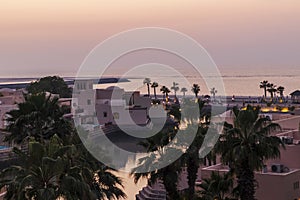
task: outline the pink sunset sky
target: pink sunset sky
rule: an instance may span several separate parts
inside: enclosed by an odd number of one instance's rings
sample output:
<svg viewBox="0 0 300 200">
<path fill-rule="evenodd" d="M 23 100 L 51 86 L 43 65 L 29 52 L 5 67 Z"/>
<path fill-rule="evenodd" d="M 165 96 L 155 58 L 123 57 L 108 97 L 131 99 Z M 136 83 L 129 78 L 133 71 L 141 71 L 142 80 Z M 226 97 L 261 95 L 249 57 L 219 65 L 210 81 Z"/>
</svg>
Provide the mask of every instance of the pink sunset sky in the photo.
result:
<svg viewBox="0 0 300 200">
<path fill-rule="evenodd" d="M 264 67 L 268 68 L 291 67 L 300 67 L 300 1 L 296 0 L 194 0 L 187 1 L 169 0 L 154 0 L 150 1 L 136 0 L 105 1 L 97 0 L 78 1 L 72 0 L 28 0 L 24 1 L 10 0 L 2 0 L 0 8 L 0 77 L 8 77 L 37 76 L 49 74 L 74 75 L 85 57 L 95 46 L 108 37 L 123 31 L 134 28 L 152 26 L 170 28 L 186 34 L 198 41 L 210 54 L 220 68 L 234 68 L 239 69 L 249 67 Z"/>
</svg>

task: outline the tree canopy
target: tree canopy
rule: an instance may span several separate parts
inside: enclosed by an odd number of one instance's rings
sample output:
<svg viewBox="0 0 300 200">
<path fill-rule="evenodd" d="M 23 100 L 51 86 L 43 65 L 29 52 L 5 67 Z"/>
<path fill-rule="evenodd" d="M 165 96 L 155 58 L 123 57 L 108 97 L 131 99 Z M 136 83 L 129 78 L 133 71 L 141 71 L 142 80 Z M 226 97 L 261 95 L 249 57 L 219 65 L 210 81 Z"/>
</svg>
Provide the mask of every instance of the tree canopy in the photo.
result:
<svg viewBox="0 0 300 200">
<path fill-rule="evenodd" d="M 63 98 L 71 97 L 72 93 L 71 89 L 68 86 L 62 78 L 58 76 L 46 76 L 48 77 L 44 77 L 38 80 L 33 82 L 26 88 L 28 92 L 34 94 L 44 92 L 49 92 L 53 94 L 59 94 L 60 97 Z"/>
</svg>

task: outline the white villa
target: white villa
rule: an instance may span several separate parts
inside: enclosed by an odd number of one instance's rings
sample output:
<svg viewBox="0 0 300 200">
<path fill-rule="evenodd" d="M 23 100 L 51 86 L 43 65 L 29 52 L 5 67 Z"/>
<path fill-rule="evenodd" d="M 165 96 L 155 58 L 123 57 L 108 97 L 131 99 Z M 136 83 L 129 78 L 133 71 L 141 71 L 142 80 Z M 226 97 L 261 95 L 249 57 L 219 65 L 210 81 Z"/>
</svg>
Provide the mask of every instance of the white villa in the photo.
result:
<svg viewBox="0 0 300 200">
<path fill-rule="evenodd" d="M 74 93 L 72 101 L 72 111 L 76 124 L 88 128 L 90 128 L 96 125 L 103 125 L 114 124 L 122 125 L 133 124 L 143 125 L 147 124 L 149 118 L 148 113 L 151 106 L 151 98 L 142 96 L 139 91 L 123 91 L 125 90 L 115 86 L 109 87 L 105 89 L 93 89 L 94 80 L 77 80 L 74 86 Z"/>
</svg>

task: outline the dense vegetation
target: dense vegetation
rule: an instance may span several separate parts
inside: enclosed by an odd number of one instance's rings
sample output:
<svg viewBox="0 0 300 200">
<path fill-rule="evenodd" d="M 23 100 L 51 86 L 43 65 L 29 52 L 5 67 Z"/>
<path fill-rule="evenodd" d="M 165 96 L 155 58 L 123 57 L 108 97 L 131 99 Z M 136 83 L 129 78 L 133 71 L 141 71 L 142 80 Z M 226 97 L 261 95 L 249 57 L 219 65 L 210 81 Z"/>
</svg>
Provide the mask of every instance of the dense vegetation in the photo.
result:
<svg viewBox="0 0 300 200">
<path fill-rule="evenodd" d="M 72 92 L 71 90 L 62 78 L 57 76 L 48 76 L 40 79 L 29 84 L 30 85 L 26 88 L 29 93 L 35 94 L 44 92 L 48 92 L 52 94 L 57 94 L 62 98 L 72 97 Z"/>
<path fill-rule="evenodd" d="M 0 172 L 0 187 L 6 189 L 5 199 L 13 200 L 18 199 L 36 199 L 51 200 L 60 198 L 78 200 L 84 199 L 88 200 L 101 199 L 118 199 L 126 196 L 122 188 L 122 180 L 113 174 L 114 170 L 107 167 L 94 158 L 85 148 L 78 136 L 71 123 L 63 118 L 60 106 L 58 105 L 57 98 L 47 97 L 43 93 L 27 95 L 25 102 L 18 105 L 19 109 L 8 112 L 10 124 L 7 129 L 9 133 L 6 139 L 8 141 L 17 143 L 28 147 L 26 152 L 26 148 L 20 149 L 15 147 L 13 150 L 17 157 L 18 162 L 14 165 L 9 166 Z"/>
</svg>

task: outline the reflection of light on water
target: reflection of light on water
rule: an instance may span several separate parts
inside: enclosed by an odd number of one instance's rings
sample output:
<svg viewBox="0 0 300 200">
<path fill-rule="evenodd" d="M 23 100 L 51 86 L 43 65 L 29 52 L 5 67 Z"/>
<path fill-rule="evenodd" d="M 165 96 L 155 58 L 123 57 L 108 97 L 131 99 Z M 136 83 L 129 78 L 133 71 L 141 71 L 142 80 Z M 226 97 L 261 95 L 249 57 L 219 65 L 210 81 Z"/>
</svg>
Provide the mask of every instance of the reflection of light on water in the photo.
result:
<svg viewBox="0 0 300 200">
<path fill-rule="evenodd" d="M 141 158 L 148 154 L 138 154 L 138 156 L 129 156 L 126 164 L 124 168 L 118 172 L 114 172 L 114 174 L 121 178 L 123 182 L 124 188 L 125 194 L 126 192 L 127 197 L 126 199 L 130 200 L 135 199 L 135 195 L 144 187 L 147 185 L 147 179 L 141 178 L 137 184 L 134 183 L 134 178 L 130 176 L 130 174 L 123 171 L 130 171 L 130 169 L 134 167 L 140 158 Z"/>
</svg>

